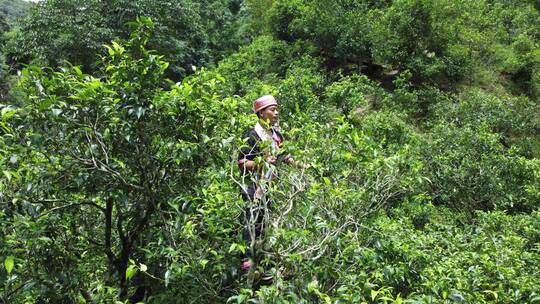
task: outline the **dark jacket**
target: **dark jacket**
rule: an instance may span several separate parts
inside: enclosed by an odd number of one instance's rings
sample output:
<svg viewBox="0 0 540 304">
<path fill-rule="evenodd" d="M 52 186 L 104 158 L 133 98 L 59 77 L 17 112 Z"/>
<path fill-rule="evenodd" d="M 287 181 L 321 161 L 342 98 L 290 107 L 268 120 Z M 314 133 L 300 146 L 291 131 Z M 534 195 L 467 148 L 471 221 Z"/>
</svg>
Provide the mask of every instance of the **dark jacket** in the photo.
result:
<svg viewBox="0 0 540 304">
<path fill-rule="evenodd" d="M 262 157 L 264 153 L 262 145 L 263 142 L 255 130 L 255 128 L 252 128 L 244 134 L 242 138 L 246 140 L 242 147 L 240 148 L 238 158 L 238 163 L 240 164 L 244 161 L 249 160 L 253 161 L 260 156 Z M 244 184 L 244 189 L 242 189 L 242 194 L 245 199 L 253 200 L 256 187 L 255 181 L 259 178 L 258 174 L 250 171 L 244 170 L 242 174 Z M 279 131 L 273 129 L 274 134 L 279 138 L 278 145 L 280 147 L 282 146 L 284 139 L 282 135 Z"/>
</svg>

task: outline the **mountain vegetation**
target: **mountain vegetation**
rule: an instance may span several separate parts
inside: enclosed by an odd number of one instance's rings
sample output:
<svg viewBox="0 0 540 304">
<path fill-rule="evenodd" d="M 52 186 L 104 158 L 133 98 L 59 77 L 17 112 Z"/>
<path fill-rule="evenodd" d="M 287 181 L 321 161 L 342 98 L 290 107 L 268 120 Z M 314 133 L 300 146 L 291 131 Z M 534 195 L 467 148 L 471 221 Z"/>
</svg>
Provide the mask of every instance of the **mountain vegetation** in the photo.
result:
<svg viewBox="0 0 540 304">
<path fill-rule="evenodd" d="M 200 0 L 158 1 L 44 0 L 32 5 L 17 1 L 0 1 L 1 52 L 0 141 L 0 303 L 540 303 L 540 1 L 384 0 Z M 252 101 L 268 93 L 279 100 L 280 127 L 286 138 L 283 150 L 306 166 L 278 165 L 278 177 L 266 194 L 273 201 L 264 220 L 267 228 L 257 241 L 253 268 L 244 274 L 239 267 L 250 245 L 242 237 L 246 204 L 239 193 L 243 177 L 236 166 L 243 133 L 258 121 L 250 111 Z M 274 282 L 263 286 L 259 277 L 270 272 Z"/>
</svg>

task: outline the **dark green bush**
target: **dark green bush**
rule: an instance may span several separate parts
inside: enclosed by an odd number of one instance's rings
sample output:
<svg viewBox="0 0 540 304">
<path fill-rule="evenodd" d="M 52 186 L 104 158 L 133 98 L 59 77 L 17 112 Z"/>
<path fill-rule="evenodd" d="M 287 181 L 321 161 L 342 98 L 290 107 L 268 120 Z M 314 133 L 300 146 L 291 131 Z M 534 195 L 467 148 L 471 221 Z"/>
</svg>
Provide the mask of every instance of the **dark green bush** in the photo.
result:
<svg viewBox="0 0 540 304">
<path fill-rule="evenodd" d="M 298 0 L 281 0 L 275 2 L 269 12 L 269 18 L 272 31 L 276 37 L 287 41 L 304 40 L 315 46 L 316 53 L 325 59 L 325 63 L 331 68 L 345 67 L 349 64 L 359 65 L 371 61 L 370 42 L 369 37 L 372 21 L 370 13 L 371 8 L 377 5 L 384 6 L 379 2 L 375 4 L 364 1 L 343 1 L 339 2 L 326 0 L 313 2 Z"/>
<path fill-rule="evenodd" d="M 385 151 L 391 155 L 401 148 L 411 143 L 412 139 L 414 136 L 413 131 L 409 125 L 404 122 L 404 116 L 393 112 L 378 111 L 365 117 L 361 122 L 360 127 L 364 134 L 372 140 L 380 145 Z"/>
<path fill-rule="evenodd" d="M 303 112 L 314 120 L 324 120 L 329 116 L 325 112 L 325 108 L 321 103 L 319 97 L 325 83 L 325 77 L 319 67 L 319 63 L 316 59 L 306 55 L 291 63 L 287 70 L 285 77 L 279 82 L 277 87 L 278 93 L 277 97 L 280 103 L 280 109 L 284 118 L 293 114 Z"/>
<path fill-rule="evenodd" d="M 441 121 L 463 127 L 468 126 L 475 127 L 482 124 L 488 127 L 491 131 L 500 135 L 502 144 L 507 148 L 514 147 L 521 155 L 531 158 L 535 156 L 535 143 L 540 126 L 536 111 L 537 105 L 530 99 L 524 96 L 515 97 L 502 92 L 497 94 L 478 89 L 464 89 L 462 93 L 453 100 L 448 102 L 441 102 L 435 105 L 435 108 L 432 122 Z"/>
<path fill-rule="evenodd" d="M 376 247 L 375 252 L 385 267 L 376 271 L 381 273 L 380 283 L 387 284 L 393 282 L 388 278 L 403 279 L 393 292 L 403 291 L 402 296 L 412 301 L 434 303 L 448 300 L 481 303 L 493 303 L 499 301 L 506 303 L 534 303 L 539 300 L 536 288 L 539 279 L 526 273 L 538 270 L 540 260 L 532 251 L 534 247 L 530 240 L 538 236 L 538 228 L 534 223 L 539 214 L 512 216 L 499 212 L 477 212 L 474 223 L 464 224 L 464 220 L 469 217 L 444 208 L 427 206 L 420 212 L 428 212 L 428 221 L 420 231 L 408 221 L 418 213 L 418 206 L 412 206 L 394 210 L 390 218 L 380 217 L 376 224 L 380 246 Z"/>
<path fill-rule="evenodd" d="M 494 132 L 503 135 L 508 139 L 513 136 L 525 136 L 534 133 L 535 129 L 535 105 L 527 97 L 516 97 L 509 95 L 496 94 L 491 94 L 479 89 L 463 90 L 456 102 L 439 103 L 435 112 L 435 119 L 443 121 L 449 124 L 454 124 L 461 127 L 470 126 L 486 125 Z"/>
<path fill-rule="evenodd" d="M 451 125 L 440 125 L 434 128 L 427 142 L 419 146 L 425 167 L 423 175 L 430 180 L 428 193 L 433 197 L 434 202 L 459 210 L 491 210 L 530 211 L 537 208 L 538 194 L 538 176 L 539 164 L 537 160 L 529 160 L 504 147 L 500 142 L 501 136 L 493 133 L 485 126 L 475 127 L 458 127 Z"/>
<path fill-rule="evenodd" d="M 65 60 L 75 65 L 81 65 L 84 72 L 91 72 L 102 50 L 102 46 L 116 39 L 126 39 L 132 29 L 128 24 L 141 15 L 152 18 L 156 24 L 154 34 L 149 39 L 149 46 L 163 54 L 170 65 L 166 73 L 173 81 L 192 73 L 192 66 L 201 66 L 217 61 L 225 54 L 232 53 L 241 42 L 237 35 L 236 12 L 232 9 L 234 1 L 221 0 L 211 1 L 185 0 L 170 2 L 165 5 L 146 0 L 113 0 L 105 2 L 94 0 L 89 1 L 75 0 L 66 1 L 54 0 L 41 1 L 31 8 L 29 13 L 20 23 L 7 43 L 6 52 L 12 63 L 17 64 L 33 63 L 56 67 L 63 65 Z"/>
<path fill-rule="evenodd" d="M 220 62 L 217 68 L 217 72 L 223 75 L 228 75 L 228 85 L 230 88 L 230 95 L 235 94 L 239 95 L 252 94 L 252 91 L 265 85 L 274 85 L 278 82 L 278 77 L 283 77 L 291 60 L 292 52 L 291 47 L 286 43 L 267 36 L 261 36 L 254 40 L 251 44 L 240 49 L 241 50 Z M 256 98 L 260 96 L 252 96 Z"/>
<path fill-rule="evenodd" d="M 345 115 L 354 120 L 358 121 L 371 110 L 376 109 L 379 105 L 385 94 L 383 90 L 374 82 L 370 80 L 364 75 L 352 75 L 343 77 L 327 86 L 324 93 L 325 99 L 325 103 L 335 106 Z"/>
<path fill-rule="evenodd" d="M 414 82 L 425 82 L 438 85 L 455 82 L 460 80 L 471 71 L 472 65 L 468 49 L 458 45 L 459 41 L 458 35 L 459 27 L 448 19 L 457 13 L 459 4 L 439 5 L 430 0 L 404 0 L 395 2 L 386 10 L 380 11 L 374 21 L 373 29 L 370 33 L 373 45 L 373 55 L 376 62 L 381 62 L 401 70 L 407 69 L 413 72 Z"/>
</svg>

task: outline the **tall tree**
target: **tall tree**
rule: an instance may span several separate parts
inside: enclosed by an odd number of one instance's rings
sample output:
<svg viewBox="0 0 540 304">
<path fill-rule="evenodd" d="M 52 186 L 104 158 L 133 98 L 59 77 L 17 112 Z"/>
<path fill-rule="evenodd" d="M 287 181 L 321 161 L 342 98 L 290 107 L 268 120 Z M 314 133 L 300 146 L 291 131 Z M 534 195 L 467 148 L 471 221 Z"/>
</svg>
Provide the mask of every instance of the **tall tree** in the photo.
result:
<svg viewBox="0 0 540 304">
<path fill-rule="evenodd" d="M 166 74 L 172 78 L 177 79 L 191 72 L 191 67 L 205 65 L 221 55 L 235 49 L 236 45 L 232 41 L 240 42 L 240 39 L 232 39 L 235 35 L 235 17 L 238 12 L 234 5 L 228 5 L 235 1 L 219 0 L 209 1 L 187 0 L 176 1 L 124 0 L 105 1 L 101 0 L 46 0 L 41 2 L 32 9 L 28 17 L 21 21 L 20 30 L 15 33 L 8 46 L 7 53 L 10 61 L 22 63 L 37 62 L 47 66 L 59 66 L 66 60 L 83 67 L 83 71 L 91 71 L 103 44 L 106 44 L 115 39 L 129 37 L 130 28 L 127 24 L 139 16 L 151 17 L 156 25 L 155 35 L 149 40 L 149 46 L 164 55 L 170 66 Z"/>
<path fill-rule="evenodd" d="M 142 246 L 151 240 L 146 232 L 149 227 L 161 226 L 157 213 L 180 193 L 189 193 L 201 180 L 198 172 L 214 156 L 206 154 L 218 147 L 225 132 L 228 116 L 234 109 L 234 103 L 223 102 L 212 91 L 219 86 L 219 78 L 207 78 L 200 74 L 194 79 L 204 79 L 202 84 L 184 82 L 183 87 L 175 86 L 169 91 L 163 91 L 164 73 L 168 65 L 162 57 L 146 49 L 148 29 L 154 25 L 148 18 L 140 18 L 140 23 L 125 47 L 114 42 L 108 49 L 108 55 L 103 57 L 95 75 L 84 74 L 78 67 L 69 66 L 58 72 L 34 67 L 24 70 L 20 88 L 24 100 L 18 133 L 31 155 L 26 157 L 38 171 L 36 179 L 23 179 L 23 184 L 34 183 L 30 188 L 14 187 L 11 198 L 20 197 L 31 204 L 32 212 L 40 214 L 37 221 L 30 220 L 43 231 L 48 231 L 49 247 L 67 259 L 52 259 L 40 273 L 54 272 L 60 282 L 71 295 L 77 287 L 86 289 L 86 279 L 76 276 L 76 269 L 87 267 L 79 257 L 85 250 L 96 264 L 96 272 L 108 273 L 109 282 L 119 287 L 122 299 L 128 295 L 128 280 L 132 277 L 134 269 L 129 263 Z M 108 262 L 108 267 L 99 264 L 101 253 Z M 39 259 L 48 254 L 41 252 Z M 68 280 L 72 275 L 78 278 Z"/>
</svg>

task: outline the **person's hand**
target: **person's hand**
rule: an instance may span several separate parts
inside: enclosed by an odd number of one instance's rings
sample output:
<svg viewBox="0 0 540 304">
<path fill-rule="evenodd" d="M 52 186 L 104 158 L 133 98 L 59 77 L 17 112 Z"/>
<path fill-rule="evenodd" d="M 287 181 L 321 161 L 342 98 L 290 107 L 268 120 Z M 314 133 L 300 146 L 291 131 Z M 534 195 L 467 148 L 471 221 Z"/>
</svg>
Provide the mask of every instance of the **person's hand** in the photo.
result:
<svg viewBox="0 0 540 304">
<path fill-rule="evenodd" d="M 277 157 L 271 155 L 267 157 L 266 160 L 269 163 L 273 165 L 275 165 L 277 162 Z"/>
</svg>

